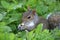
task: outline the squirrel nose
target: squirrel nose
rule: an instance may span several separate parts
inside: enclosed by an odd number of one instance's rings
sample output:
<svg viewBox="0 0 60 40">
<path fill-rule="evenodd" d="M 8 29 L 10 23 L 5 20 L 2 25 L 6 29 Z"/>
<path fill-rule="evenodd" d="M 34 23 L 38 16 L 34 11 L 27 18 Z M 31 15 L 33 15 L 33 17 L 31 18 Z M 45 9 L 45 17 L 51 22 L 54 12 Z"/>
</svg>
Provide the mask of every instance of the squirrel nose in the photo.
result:
<svg viewBox="0 0 60 40">
<path fill-rule="evenodd" d="M 21 30 L 21 27 L 17 28 L 20 30 Z"/>
<path fill-rule="evenodd" d="M 18 25 L 18 30 L 21 30 L 21 27 L 24 26 L 24 23 Z"/>
</svg>

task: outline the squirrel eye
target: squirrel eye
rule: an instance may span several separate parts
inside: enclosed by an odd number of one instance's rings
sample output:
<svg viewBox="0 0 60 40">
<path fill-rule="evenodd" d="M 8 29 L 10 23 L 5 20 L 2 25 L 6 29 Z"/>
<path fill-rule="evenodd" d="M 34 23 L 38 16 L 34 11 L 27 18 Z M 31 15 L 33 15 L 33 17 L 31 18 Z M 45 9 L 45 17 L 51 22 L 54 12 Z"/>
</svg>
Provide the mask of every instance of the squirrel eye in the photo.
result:
<svg viewBox="0 0 60 40">
<path fill-rule="evenodd" d="M 28 16 L 28 19 L 32 18 L 30 17 L 32 16 Z"/>
</svg>

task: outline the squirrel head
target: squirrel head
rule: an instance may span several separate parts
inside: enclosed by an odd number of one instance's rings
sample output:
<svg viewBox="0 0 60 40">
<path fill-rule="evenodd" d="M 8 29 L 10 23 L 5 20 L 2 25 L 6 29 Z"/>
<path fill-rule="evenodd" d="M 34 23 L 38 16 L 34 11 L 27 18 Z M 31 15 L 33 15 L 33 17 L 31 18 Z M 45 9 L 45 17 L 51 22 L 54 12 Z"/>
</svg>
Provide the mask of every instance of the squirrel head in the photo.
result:
<svg viewBox="0 0 60 40">
<path fill-rule="evenodd" d="M 21 30 L 28 30 L 29 31 L 35 28 L 35 24 L 37 23 L 38 19 L 38 15 L 37 15 L 35 10 L 32 10 L 28 9 L 28 11 L 23 13 L 22 22 L 22 23 L 18 25 L 18 29 Z"/>
</svg>

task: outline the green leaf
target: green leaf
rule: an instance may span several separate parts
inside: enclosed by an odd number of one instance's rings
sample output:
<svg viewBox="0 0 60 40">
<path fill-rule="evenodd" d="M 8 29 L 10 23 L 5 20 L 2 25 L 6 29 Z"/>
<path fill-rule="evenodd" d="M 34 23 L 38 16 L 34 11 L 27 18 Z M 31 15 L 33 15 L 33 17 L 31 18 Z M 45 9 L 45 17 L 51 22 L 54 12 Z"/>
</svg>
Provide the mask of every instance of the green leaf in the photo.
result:
<svg viewBox="0 0 60 40">
<path fill-rule="evenodd" d="M 5 17 L 7 13 L 2 11 L 0 14 L 0 21 L 2 21 L 4 17 Z"/>
<path fill-rule="evenodd" d="M 0 16 L 0 21 L 3 19 L 3 15 L 1 13 Z"/>
<path fill-rule="evenodd" d="M 13 33 L 0 33 L 0 40 L 14 40 L 15 36 Z"/>
<path fill-rule="evenodd" d="M 26 33 L 27 37 L 27 40 L 32 40 L 32 39 L 34 36 L 33 32 L 35 31 L 31 31 L 31 32 Z"/>
<path fill-rule="evenodd" d="M 7 9 L 8 9 L 10 5 L 8 5 L 10 4 L 5 1 L 1 1 L 2 6 Z"/>
<path fill-rule="evenodd" d="M 11 32 L 12 31 L 10 27 L 8 26 L 0 26 L 0 32 L 4 32 L 2 33 L 7 32 Z"/>
<path fill-rule="evenodd" d="M 6 22 L 0 22 L 0 26 L 5 26 L 6 24 Z"/>
<path fill-rule="evenodd" d="M 42 23 L 38 25 L 35 31 L 37 34 L 41 32 L 42 30 L 43 24 Z"/>
</svg>

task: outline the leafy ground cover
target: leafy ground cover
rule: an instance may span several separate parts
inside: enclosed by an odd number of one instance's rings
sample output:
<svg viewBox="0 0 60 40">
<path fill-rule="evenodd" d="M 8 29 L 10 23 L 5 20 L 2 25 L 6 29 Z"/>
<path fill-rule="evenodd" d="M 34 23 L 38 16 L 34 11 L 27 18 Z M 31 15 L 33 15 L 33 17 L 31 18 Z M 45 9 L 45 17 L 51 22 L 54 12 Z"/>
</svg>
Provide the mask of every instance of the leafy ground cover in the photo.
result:
<svg viewBox="0 0 60 40">
<path fill-rule="evenodd" d="M 37 28 L 30 32 L 21 31 L 23 32 L 21 32 L 17 30 L 18 24 L 21 23 L 22 13 L 25 13 L 23 12 L 27 11 L 27 6 L 29 6 L 30 4 L 31 9 L 36 9 L 36 11 L 38 15 L 44 17 L 45 19 L 47 15 L 51 12 L 58 10 L 60 10 L 60 0 L 0 0 L 0 40 L 60 40 L 60 30 L 58 30 L 56 29 L 50 32 L 48 31 L 50 30 L 46 30 L 42 31 L 42 26 L 44 25 L 40 24 L 38 25 Z"/>
</svg>

